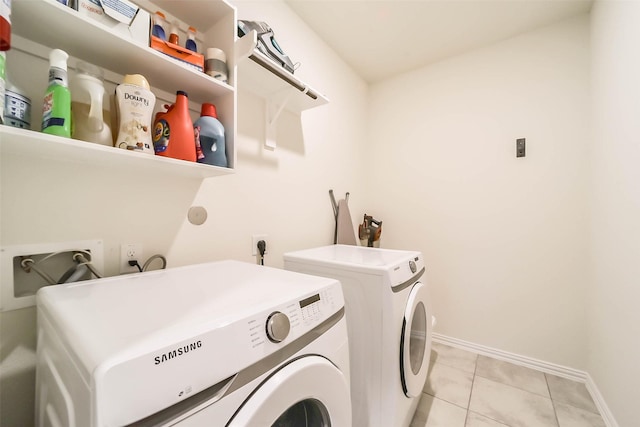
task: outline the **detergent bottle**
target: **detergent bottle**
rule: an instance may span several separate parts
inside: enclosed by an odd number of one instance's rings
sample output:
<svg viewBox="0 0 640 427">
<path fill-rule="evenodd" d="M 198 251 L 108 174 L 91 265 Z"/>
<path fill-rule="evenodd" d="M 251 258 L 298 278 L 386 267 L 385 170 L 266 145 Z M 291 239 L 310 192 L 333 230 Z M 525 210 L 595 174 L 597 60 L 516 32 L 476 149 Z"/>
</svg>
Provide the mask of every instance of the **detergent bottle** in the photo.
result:
<svg viewBox="0 0 640 427">
<path fill-rule="evenodd" d="M 150 85 L 144 76 L 137 74 L 124 76 L 122 84 L 117 86 L 115 92 L 116 103 L 115 104 L 117 129 L 118 129 L 117 137 L 114 143 L 116 147 L 153 155 L 154 153 L 151 128 L 153 111 L 155 107 L 156 97 L 150 89 Z"/>
<path fill-rule="evenodd" d="M 194 124 L 194 130 L 196 146 L 197 160 L 199 162 L 216 166 L 227 167 L 227 163 L 225 141 L 225 130 L 223 125 L 217 118 L 217 114 L 215 106 L 209 103 L 204 103 L 201 108 L 201 116 Z"/>
<path fill-rule="evenodd" d="M 153 142 L 156 155 L 196 162 L 196 150 L 193 123 L 190 116 L 188 106 L 188 96 L 186 92 L 182 91 L 177 91 L 175 104 L 164 107 L 169 109 L 165 112 L 158 112 L 155 117 L 153 135 Z"/>
<path fill-rule="evenodd" d="M 196 52 L 197 52 L 197 44 L 195 39 L 197 31 L 195 28 L 190 26 L 188 29 L 187 34 L 187 39 L 185 43 L 185 48 L 191 51 Z"/>
<path fill-rule="evenodd" d="M 0 51 L 5 51 L 10 49 L 11 45 L 11 1 L 2 0 L 0 3 Z"/>
<path fill-rule="evenodd" d="M 31 121 L 31 101 L 25 91 L 13 84 L 9 77 L 7 70 L 5 77 L 4 113 L 4 124 L 14 127 L 25 129 L 31 129 L 30 119 Z"/>
<path fill-rule="evenodd" d="M 68 86 L 67 63 L 68 55 L 65 51 L 58 49 L 53 49 L 50 54 L 49 83 L 44 98 L 43 109 L 42 132 L 65 137 L 71 137 L 71 95 Z"/>
<path fill-rule="evenodd" d="M 0 124 L 4 124 L 5 120 L 4 116 L 5 104 L 6 78 L 5 76 L 6 74 L 6 53 L 0 50 Z"/>
<path fill-rule="evenodd" d="M 167 40 L 166 33 L 164 29 L 166 25 L 166 20 L 165 16 L 161 11 L 157 11 L 153 18 L 152 35 L 160 39 L 165 41 Z"/>
<path fill-rule="evenodd" d="M 72 138 L 96 143 L 108 146 L 113 146 L 111 129 L 108 124 L 109 120 L 109 112 L 104 108 L 105 92 L 103 81 L 103 73 L 101 69 L 91 64 L 84 62 L 78 62 L 76 75 L 71 80 L 70 84 L 72 99 L 71 105 L 72 115 Z"/>
</svg>

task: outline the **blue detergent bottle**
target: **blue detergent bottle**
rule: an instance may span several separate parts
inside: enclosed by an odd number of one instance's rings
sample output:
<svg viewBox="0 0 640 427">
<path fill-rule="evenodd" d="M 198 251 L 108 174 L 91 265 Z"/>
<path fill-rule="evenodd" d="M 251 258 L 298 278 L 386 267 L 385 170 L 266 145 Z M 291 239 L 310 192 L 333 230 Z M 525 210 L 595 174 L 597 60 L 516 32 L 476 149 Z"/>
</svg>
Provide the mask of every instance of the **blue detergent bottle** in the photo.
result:
<svg viewBox="0 0 640 427">
<path fill-rule="evenodd" d="M 225 142 L 225 132 L 224 127 L 217 118 L 217 114 L 215 106 L 209 103 L 204 103 L 201 108 L 201 117 L 197 119 L 194 124 L 194 128 L 197 162 L 204 163 L 215 166 L 227 167 L 226 149 Z"/>
<path fill-rule="evenodd" d="M 166 33 L 164 27 L 166 24 L 166 19 L 165 15 L 161 12 L 157 11 L 153 18 L 152 35 L 157 37 L 165 42 L 167 40 Z"/>
<path fill-rule="evenodd" d="M 187 39 L 185 43 L 185 48 L 189 50 L 197 53 L 197 45 L 195 39 L 197 31 L 195 28 L 190 26 L 188 29 L 187 34 Z"/>
</svg>

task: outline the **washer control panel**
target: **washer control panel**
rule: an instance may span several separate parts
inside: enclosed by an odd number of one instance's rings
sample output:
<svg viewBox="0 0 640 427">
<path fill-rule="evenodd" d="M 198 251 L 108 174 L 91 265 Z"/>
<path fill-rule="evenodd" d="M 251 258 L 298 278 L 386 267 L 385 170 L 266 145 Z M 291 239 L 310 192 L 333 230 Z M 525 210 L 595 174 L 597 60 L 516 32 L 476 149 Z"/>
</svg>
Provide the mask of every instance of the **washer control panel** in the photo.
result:
<svg viewBox="0 0 640 427">
<path fill-rule="evenodd" d="M 266 328 L 266 333 L 269 340 L 275 343 L 278 343 L 284 340 L 288 336 L 290 329 L 290 323 L 289 319 L 286 314 L 278 311 L 274 311 L 267 319 Z"/>
<path fill-rule="evenodd" d="M 409 266 L 412 273 L 416 273 L 417 272 L 417 268 L 416 263 L 414 260 L 410 260 L 409 262 Z"/>
<path fill-rule="evenodd" d="M 425 266 L 422 254 L 418 252 L 412 252 L 414 253 L 409 253 L 405 259 L 397 262 L 393 267 L 389 269 L 389 279 L 392 288 L 401 287 L 405 282 L 416 279 L 415 277 Z"/>
<path fill-rule="evenodd" d="M 340 286 L 331 286 L 300 299 L 294 300 L 275 308 L 265 313 L 247 319 L 247 330 L 251 350 L 265 349 L 263 351 L 272 346 L 278 346 L 297 338 L 317 326 L 336 312 L 344 305 Z"/>
</svg>

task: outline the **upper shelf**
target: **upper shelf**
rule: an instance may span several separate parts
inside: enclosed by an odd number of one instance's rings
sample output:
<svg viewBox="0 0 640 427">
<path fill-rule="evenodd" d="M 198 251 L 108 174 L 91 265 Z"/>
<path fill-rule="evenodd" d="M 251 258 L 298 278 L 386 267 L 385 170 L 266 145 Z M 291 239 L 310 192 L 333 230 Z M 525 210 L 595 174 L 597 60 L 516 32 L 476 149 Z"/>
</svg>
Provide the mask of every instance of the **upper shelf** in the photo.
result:
<svg viewBox="0 0 640 427">
<path fill-rule="evenodd" d="M 256 50 L 256 33 L 253 29 L 251 32 L 238 40 L 235 47 L 238 72 L 239 87 L 246 88 L 252 92 L 268 100 L 280 101 L 284 97 L 288 96 L 284 108 L 295 113 L 329 103 L 327 98 L 309 85 L 275 63 L 262 53 Z"/>
<path fill-rule="evenodd" d="M 59 161 L 88 165 L 98 165 L 120 171 L 135 171 L 143 176 L 150 177 L 157 173 L 194 179 L 201 179 L 216 176 L 232 174 L 234 169 L 213 166 L 192 162 L 134 152 L 87 142 L 11 127 L 4 125 L 0 125 L 0 156 L 16 156 L 31 159 L 55 159 Z"/>
<path fill-rule="evenodd" d="M 181 89 L 188 92 L 190 100 L 198 103 L 211 102 L 211 97 L 221 96 L 234 92 L 233 87 L 198 71 L 181 64 L 150 48 L 123 37 L 98 21 L 86 17 L 54 0 L 23 0 L 12 2 L 12 30 L 15 34 L 52 48 L 63 46 L 66 52 L 72 56 L 90 61 L 95 65 L 124 75 L 138 73 L 143 74 L 152 86 L 170 92 L 175 92 L 178 81 Z M 78 43 L 69 42 L 73 40 L 83 41 Z"/>
</svg>

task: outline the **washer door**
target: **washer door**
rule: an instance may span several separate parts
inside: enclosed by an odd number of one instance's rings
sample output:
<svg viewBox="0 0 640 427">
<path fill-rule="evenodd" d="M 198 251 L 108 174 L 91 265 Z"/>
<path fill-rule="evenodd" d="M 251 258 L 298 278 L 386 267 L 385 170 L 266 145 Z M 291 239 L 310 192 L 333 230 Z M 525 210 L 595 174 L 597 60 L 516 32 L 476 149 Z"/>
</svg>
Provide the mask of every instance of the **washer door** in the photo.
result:
<svg viewBox="0 0 640 427">
<path fill-rule="evenodd" d="M 322 356 L 307 356 L 295 360 L 280 369 L 262 383 L 246 401 L 226 427 L 310 427 L 351 426 L 351 407 L 348 381 L 340 370 Z"/>
<path fill-rule="evenodd" d="M 410 292 L 404 314 L 401 337 L 400 360 L 401 377 L 403 390 L 406 396 L 413 397 L 419 396 L 425 384 L 429 365 L 430 356 L 431 328 L 432 330 L 428 287 L 420 282 L 416 282 Z"/>
</svg>

